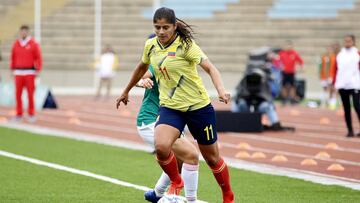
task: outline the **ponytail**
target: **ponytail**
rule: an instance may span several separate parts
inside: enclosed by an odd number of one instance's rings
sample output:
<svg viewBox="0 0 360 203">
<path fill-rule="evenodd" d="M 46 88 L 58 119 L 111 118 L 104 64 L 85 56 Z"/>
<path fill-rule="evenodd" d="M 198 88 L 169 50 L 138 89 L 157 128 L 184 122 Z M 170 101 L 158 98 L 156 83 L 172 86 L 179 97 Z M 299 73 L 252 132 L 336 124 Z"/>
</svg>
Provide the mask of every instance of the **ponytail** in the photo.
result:
<svg viewBox="0 0 360 203">
<path fill-rule="evenodd" d="M 183 44 L 185 44 L 185 51 L 186 51 L 191 47 L 192 43 L 192 39 L 194 39 L 193 35 L 194 33 L 194 32 L 191 26 L 187 24 L 187 23 L 180 19 L 176 18 L 176 22 L 177 28 L 176 30 L 177 32 L 180 37 L 180 42 Z"/>
</svg>

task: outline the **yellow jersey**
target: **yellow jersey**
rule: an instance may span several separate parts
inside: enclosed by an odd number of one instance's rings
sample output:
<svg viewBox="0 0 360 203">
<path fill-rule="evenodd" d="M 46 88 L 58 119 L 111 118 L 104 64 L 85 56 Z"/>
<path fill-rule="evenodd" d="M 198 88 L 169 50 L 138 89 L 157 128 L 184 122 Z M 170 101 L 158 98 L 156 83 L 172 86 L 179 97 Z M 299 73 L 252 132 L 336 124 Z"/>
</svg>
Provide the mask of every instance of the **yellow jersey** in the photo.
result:
<svg viewBox="0 0 360 203">
<path fill-rule="evenodd" d="M 169 108 L 185 112 L 199 109 L 209 104 L 211 102 L 207 92 L 197 71 L 197 65 L 207 58 L 207 57 L 196 43 L 193 40 L 189 49 L 185 51 L 185 45 L 180 42 L 180 38 L 178 35 L 168 46 L 162 46 L 157 37 L 150 39 L 146 41 L 143 53 L 142 60 L 143 64 L 151 64 L 154 69 L 156 80 L 159 86 L 160 100 L 160 105 Z"/>
</svg>

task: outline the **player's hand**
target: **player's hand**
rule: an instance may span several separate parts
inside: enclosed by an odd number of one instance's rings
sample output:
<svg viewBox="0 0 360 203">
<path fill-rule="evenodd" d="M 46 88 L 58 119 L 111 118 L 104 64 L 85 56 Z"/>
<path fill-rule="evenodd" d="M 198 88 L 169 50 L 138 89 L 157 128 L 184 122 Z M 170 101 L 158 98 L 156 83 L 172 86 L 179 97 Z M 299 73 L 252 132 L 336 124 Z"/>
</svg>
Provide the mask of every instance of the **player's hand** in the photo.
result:
<svg viewBox="0 0 360 203">
<path fill-rule="evenodd" d="M 226 92 L 222 92 L 224 93 L 219 94 L 219 100 L 220 102 L 224 102 L 225 104 L 229 103 L 231 98 L 230 93 Z"/>
<path fill-rule="evenodd" d="M 121 102 L 125 104 L 126 106 L 129 101 L 128 96 L 128 94 L 126 93 L 122 93 L 122 95 L 116 99 L 116 108 L 119 109 L 119 107 L 121 103 Z"/>
<path fill-rule="evenodd" d="M 142 85 L 143 87 L 147 89 L 151 89 L 152 88 L 154 84 L 152 80 L 149 78 L 145 78 L 144 80 L 143 78 Z"/>
</svg>

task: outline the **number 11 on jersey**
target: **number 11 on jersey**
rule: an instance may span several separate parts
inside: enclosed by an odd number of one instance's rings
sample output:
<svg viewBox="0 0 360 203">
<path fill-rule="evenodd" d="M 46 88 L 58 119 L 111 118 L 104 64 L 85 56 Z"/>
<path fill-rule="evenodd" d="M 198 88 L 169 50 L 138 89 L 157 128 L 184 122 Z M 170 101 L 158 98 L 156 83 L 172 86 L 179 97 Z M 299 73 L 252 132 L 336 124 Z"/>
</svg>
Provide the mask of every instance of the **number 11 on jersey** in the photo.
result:
<svg viewBox="0 0 360 203">
<path fill-rule="evenodd" d="M 169 75 L 165 66 L 164 68 L 163 68 L 159 67 L 159 70 L 162 74 L 165 80 L 168 78 L 169 81 L 170 79 Z"/>
</svg>

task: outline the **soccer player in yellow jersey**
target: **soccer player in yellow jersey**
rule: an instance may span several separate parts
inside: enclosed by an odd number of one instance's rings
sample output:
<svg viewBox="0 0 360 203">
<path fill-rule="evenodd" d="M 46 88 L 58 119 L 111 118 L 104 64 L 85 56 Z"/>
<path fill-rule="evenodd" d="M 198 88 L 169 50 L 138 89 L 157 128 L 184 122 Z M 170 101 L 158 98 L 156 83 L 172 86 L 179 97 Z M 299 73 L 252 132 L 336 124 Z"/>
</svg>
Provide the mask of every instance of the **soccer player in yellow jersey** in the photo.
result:
<svg viewBox="0 0 360 203">
<path fill-rule="evenodd" d="M 231 188 L 228 168 L 226 164 L 219 154 L 216 129 L 215 112 L 210 102 L 209 97 L 197 72 L 197 65 L 199 65 L 209 74 L 218 93 L 220 101 L 227 103 L 230 101 L 230 95 L 224 88 L 219 71 L 210 61 L 193 39 L 191 27 L 181 20 L 176 18 L 175 13 L 172 9 L 163 7 L 158 9 L 155 13 L 153 19 L 154 30 L 157 37 L 147 40 L 144 49 L 142 59 L 136 67 L 129 83 L 121 95 L 117 100 L 117 109 L 122 102 L 126 105 L 129 100 L 129 92 L 146 72 L 150 63 L 154 67 L 156 80 L 159 86 L 160 100 L 159 118 L 156 124 L 155 131 L 155 147 L 158 163 L 171 180 L 170 192 L 178 194 L 184 184 L 178 172 L 177 161 L 172 150 L 172 145 L 180 135 L 186 124 L 197 142 L 200 150 L 205 160 L 211 169 L 222 191 L 223 203 L 234 203 L 234 195 Z"/>
</svg>

